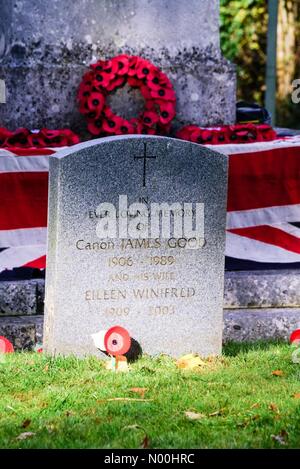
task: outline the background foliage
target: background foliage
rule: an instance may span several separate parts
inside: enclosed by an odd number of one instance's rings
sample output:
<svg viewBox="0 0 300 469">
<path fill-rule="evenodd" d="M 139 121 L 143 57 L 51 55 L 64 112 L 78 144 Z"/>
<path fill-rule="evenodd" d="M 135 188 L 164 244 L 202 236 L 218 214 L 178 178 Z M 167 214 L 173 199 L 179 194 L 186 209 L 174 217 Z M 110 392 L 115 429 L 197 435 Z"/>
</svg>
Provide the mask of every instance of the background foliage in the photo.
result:
<svg viewBox="0 0 300 469">
<path fill-rule="evenodd" d="M 220 0 L 221 22 L 221 45 L 224 56 L 237 65 L 238 83 L 238 99 L 257 102 L 262 105 L 264 104 L 268 14 L 268 2 L 264 0 Z M 277 42 L 278 42 L 277 63 L 277 125 L 287 127 L 300 128 L 300 105 L 291 103 L 291 84 L 294 78 L 300 77 L 300 0 L 279 0 L 279 12 Z"/>
</svg>

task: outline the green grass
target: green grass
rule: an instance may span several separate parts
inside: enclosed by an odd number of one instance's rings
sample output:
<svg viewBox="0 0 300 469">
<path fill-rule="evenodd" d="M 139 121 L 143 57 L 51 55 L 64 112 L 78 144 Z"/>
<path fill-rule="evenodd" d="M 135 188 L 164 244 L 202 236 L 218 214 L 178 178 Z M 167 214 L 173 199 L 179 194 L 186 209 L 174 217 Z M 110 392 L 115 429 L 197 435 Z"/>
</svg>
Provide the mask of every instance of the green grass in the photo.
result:
<svg viewBox="0 0 300 469">
<path fill-rule="evenodd" d="M 130 373 L 118 374 L 105 370 L 103 361 L 93 358 L 81 360 L 72 357 L 49 359 L 42 354 L 20 353 L 5 356 L 5 363 L 0 363 L 0 448 L 140 448 L 146 434 L 149 440 L 149 448 L 296 448 L 300 446 L 300 399 L 294 397 L 300 390 L 300 365 L 292 362 L 292 346 L 280 343 L 258 343 L 250 345 L 229 344 L 225 347 L 223 357 L 209 361 L 202 371 L 186 371 L 176 368 L 175 361 L 165 356 L 154 358 L 144 357 L 131 366 Z M 129 390 L 133 387 L 147 388 L 144 398 L 150 401 L 106 401 L 116 397 L 139 398 L 139 395 Z M 200 420 L 192 421 L 185 416 L 185 410 L 204 414 Z M 23 432 L 32 432 L 31 437 L 21 441 L 16 438 Z M 273 370 L 282 370 L 283 376 L 272 375 Z"/>
</svg>

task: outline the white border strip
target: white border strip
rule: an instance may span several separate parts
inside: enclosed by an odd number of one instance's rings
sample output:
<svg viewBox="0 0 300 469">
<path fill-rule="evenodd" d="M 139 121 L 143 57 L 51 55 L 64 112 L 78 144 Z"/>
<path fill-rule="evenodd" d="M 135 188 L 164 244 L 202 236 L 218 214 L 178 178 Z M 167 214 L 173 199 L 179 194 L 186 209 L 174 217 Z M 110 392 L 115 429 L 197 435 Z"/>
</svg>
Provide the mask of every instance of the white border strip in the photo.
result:
<svg viewBox="0 0 300 469">
<path fill-rule="evenodd" d="M 0 247 L 12 247 L 36 245 L 46 244 L 47 234 L 47 227 L 42 227 L 40 228 L 32 228 L 9 230 L 0 230 Z"/>
<path fill-rule="evenodd" d="M 272 225 L 277 223 L 294 222 L 300 221 L 300 204 L 293 204 L 291 205 L 277 206 L 255 209 L 227 212 L 227 222 L 226 229 L 243 228 L 261 225 Z"/>
<path fill-rule="evenodd" d="M 266 263 L 281 263 L 300 262 L 300 254 L 295 253 L 273 245 L 227 232 L 226 235 L 226 256 L 240 259 Z"/>
</svg>

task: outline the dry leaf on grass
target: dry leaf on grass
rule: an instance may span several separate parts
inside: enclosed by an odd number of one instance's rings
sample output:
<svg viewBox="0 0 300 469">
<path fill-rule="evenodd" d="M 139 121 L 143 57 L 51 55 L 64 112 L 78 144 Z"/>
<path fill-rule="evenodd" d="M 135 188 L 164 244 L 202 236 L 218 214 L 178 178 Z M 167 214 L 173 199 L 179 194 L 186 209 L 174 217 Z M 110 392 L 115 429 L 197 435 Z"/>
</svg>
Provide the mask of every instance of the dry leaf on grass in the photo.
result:
<svg viewBox="0 0 300 469">
<path fill-rule="evenodd" d="M 295 393 L 293 397 L 296 399 L 300 399 L 300 393 Z"/>
<path fill-rule="evenodd" d="M 191 370 L 198 369 L 202 367 L 207 366 L 207 363 L 201 359 L 198 355 L 194 354 L 189 354 L 181 357 L 177 360 L 176 365 L 178 368 L 182 369 Z"/>
<path fill-rule="evenodd" d="M 150 440 L 147 434 L 146 434 L 143 439 L 141 445 L 142 448 L 145 449 L 149 448 L 150 444 Z"/>
<path fill-rule="evenodd" d="M 280 376 L 284 376 L 282 375 L 284 374 L 282 370 L 274 370 L 273 372 L 272 370 L 272 375 L 280 377 Z"/>
<path fill-rule="evenodd" d="M 22 433 L 15 439 L 20 440 L 24 440 L 32 437 L 37 434 L 36 433 L 30 432 L 24 432 Z"/>
<path fill-rule="evenodd" d="M 25 419 L 27 420 L 24 420 L 21 426 L 21 427 L 25 429 L 26 428 L 31 424 L 31 420 L 29 419 Z"/>
<path fill-rule="evenodd" d="M 145 394 L 148 390 L 148 388 L 136 387 L 134 387 L 130 389 L 131 392 L 139 394 L 143 399 L 145 395 Z"/>
<path fill-rule="evenodd" d="M 255 403 L 250 407 L 251 409 L 255 408 L 259 408 L 260 406 L 260 404 L 259 403 Z"/>
<path fill-rule="evenodd" d="M 204 414 L 188 411 L 187 411 L 183 413 L 185 414 L 185 416 L 190 420 L 200 420 L 206 417 L 206 415 Z"/>
<path fill-rule="evenodd" d="M 278 408 L 276 404 L 275 403 L 271 403 L 269 406 L 269 409 L 273 411 L 274 412 L 278 412 Z"/>
</svg>

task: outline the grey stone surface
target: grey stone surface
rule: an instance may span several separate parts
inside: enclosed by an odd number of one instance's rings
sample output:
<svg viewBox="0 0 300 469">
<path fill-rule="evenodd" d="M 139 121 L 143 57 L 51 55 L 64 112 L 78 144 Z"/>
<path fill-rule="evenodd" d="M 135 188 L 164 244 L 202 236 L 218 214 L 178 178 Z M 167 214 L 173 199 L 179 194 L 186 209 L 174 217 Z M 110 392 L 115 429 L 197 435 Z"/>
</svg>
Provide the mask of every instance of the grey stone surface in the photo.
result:
<svg viewBox="0 0 300 469">
<path fill-rule="evenodd" d="M 224 301 L 223 305 L 225 309 L 273 308 L 300 307 L 300 271 L 296 269 L 283 270 L 247 271 L 225 272 L 224 297 Z M 0 316 L 7 315 L 42 314 L 44 310 L 44 293 L 45 287 L 43 278 L 37 280 L 0 282 Z"/>
<path fill-rule="evenodd" d="M 43 315 L 37 315 L 29 317 L 27 316 L 10 317 L 6 317 L 0 318 L 0 336 L 3 336 L 7 338 L 13 343 L 15 350 L 32 350 L 36 344 L 42 342 L 43 328 Z"/>
<path fill-rule="evenodd" d="M 272 309 L 224 310 L 224 325 L 223 338 L 224 342 L 232 341 L 241 342 L 249 342 L 259 340 L 274 340 L 278 339 L 287 340 L 293 330 L 300 328 L 300 308 L 276 308 Z"/>
<path fill-rule="evenodd" d="M 117 324 L 127 327 L 133 338 L 139 341 L 144 351 L 153 354 L 162 352 L 177 356 L 192 351 L 207 355 L 221 353 L 222 331 L 222 310 L 224 275 L 224 254 L 227 184 L 227 157 L 195 144 L 167 138 L 133 136 L 101 139 L 64 150 L 50 158 L 50 178 L 45 323 L 45 348 L 48 353 L 76 354 L 80 355 L 96 353 L 90 334 Z M 104 240 L 103 245 L 95 233 L 100 214 L 97 208 L 100 203 L 108 202 L 118 206 L 119 195 L 128 195 L 128 205 L 143 199 L 149 203 L 204 203 L 204 229 L 205 245 L 197 249 L 186 249 L 175 247 L 169 236 L 149 240 L 146 233 L 138 240 L 136 235 Z M 156 158 L 147 160 L 145 186 L 143 184 L 143 161 L 134 159 L 143 155 L 145 147 L 148 155 Z M 137 217 L 134 210 L 131 221 Z M 142 248 L 136 242 L 142 240 Z M 144 208 L 140 208 L 143 218 Z"/>
<path fill-rule="evenodd" d="M 300 270 L 293 269 L 291 270 L 248 271 L 240 272 L 226 272 L 225 276 L 224 299 L 224 308 L 230 309 L 233 308 L 263 308 L 300 307 Z"/>
<path fill-rule="evenodd" d="M 260 340 L 273 340 L 275 339 L 288 340 L 291 332 L 300 327 L 300 308 L 284 308 L 282 309 L 255 309 L 248 310 L 244 309 L 230 310 L 224 310 L 224 319 L 223 344 L 230 341 L 241 342 L 248 342 Z M 43 337 L 43 325 L 44 317 L 40 315 L 36 315 L 31 317 L 25 316 L 0 318 L 0 334 L 12 341 L 16 350 L 32 350 L 37 343 L 42 343 Z"/>
<path fill-rule="evenodd" d="M 98 59 L 111 57 L 121 53 L 144 56 L 163 69 L 173 82 L 178 98 L 175 128 L 187 123 L 206 125 L 221 123 L 233 123 L 235 119 L 235 102 L 236 88 L 235 67 L 221 56 L 219 40 L 219 0 L 189 0 L 188 5 L 179 0 L 109 0 L 105 1 L 87 0 L 34 0 L 0 0 L 0 10 L 6 12 L 2 20 L 2 34 L 6 53 L 0 66 L 0 77 L 6 80 L 8 105 L 0 107 L 0 120 L 10 127 L 25 126 L 33 128 L 70 126 L 76 130 L 84 128 L 84 120 L 79 116 L 75 103 L 75 95 L 83 73 L 89 63 Z M 126 116 L 133 112 L 134 104 L 131 92 L 129 99 L 115 98 L 115 111 Z"/>
<path fill-rule="evenodd" d="M 0 282 L 0 316 L 23 315 L 29 315 L 43 313 L 43 301 L 44 281 L 42 280 L 18 281 L 8 281 Z"/>
</svg>

